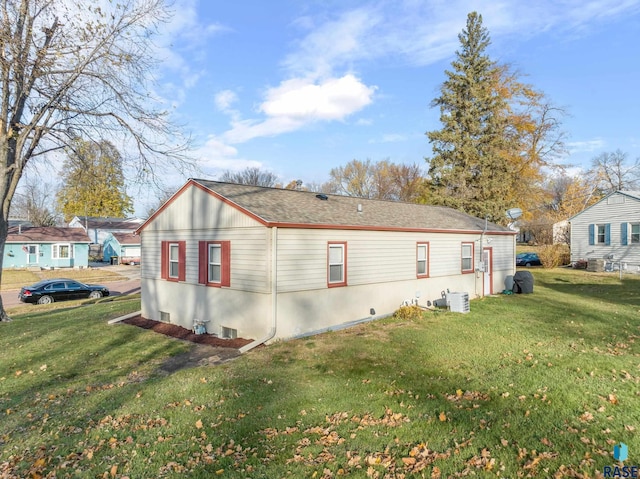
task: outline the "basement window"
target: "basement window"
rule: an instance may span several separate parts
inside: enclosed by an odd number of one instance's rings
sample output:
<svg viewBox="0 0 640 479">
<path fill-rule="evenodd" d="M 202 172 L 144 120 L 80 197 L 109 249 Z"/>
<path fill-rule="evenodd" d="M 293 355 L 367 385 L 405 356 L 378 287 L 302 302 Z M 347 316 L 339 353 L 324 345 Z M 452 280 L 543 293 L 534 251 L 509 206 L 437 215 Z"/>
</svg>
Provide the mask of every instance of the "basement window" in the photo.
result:
<svg viewBox="0 0 640 479">
<path fill-rule="evenodd" d="M 170 313 L 166 312 L 160 311 L 160 320 L 161 322 L 170 323 Z"/>
<path fill-rule="evenodd" d="M 236 339 L 237 337 L 237 330 L 229 327 L 221 326 L 221 338 L 226 339 Z"/>
</svg>

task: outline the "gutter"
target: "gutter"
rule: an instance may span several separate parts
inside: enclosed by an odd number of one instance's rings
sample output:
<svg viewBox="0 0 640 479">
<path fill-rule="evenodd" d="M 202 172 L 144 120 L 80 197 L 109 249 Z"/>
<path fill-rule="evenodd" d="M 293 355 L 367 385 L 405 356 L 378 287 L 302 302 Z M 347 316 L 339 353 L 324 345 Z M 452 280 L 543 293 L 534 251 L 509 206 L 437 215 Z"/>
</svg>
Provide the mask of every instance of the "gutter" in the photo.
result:
<svg viewBox="0 0 640 479">
<path fill-rule="evenodd" d="M 271 230 L 272 241 L 271 242 L 272 249 L 271 256 L 271 328 L 265 336 L 246 345 L 240 348 L 239 351 L 242 355 L 258 346 L 263 344 L 275 337 L 277 329 L 277 232 L 278 234 L 277 227 L 273 226 Z"/>
</svg>

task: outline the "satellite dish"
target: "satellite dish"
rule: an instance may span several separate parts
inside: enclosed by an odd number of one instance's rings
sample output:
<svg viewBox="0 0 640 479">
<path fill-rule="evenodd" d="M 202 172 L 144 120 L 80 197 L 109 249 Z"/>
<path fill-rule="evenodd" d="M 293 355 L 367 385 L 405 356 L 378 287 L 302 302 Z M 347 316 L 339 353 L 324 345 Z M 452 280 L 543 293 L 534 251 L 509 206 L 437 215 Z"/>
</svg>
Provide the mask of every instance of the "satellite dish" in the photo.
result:
<svg viewBox="0 0 640 479">
<path fill-rule="evenodd" d="M 505 214 L 507 218 L 512 219 L 510 220 L 515 220 L 521 216 L 523 211 L 519 208 L 512 208 L 508 210 L 507 210 Z"/>
</svg>

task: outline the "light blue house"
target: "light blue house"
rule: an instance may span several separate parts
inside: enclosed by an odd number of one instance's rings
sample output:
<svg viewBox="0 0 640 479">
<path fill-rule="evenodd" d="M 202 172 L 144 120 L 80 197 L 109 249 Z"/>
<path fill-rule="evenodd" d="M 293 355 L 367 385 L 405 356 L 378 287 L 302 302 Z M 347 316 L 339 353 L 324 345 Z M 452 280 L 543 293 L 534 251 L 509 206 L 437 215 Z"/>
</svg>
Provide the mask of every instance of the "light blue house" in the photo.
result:
<svg viewBox="0 0 640 479">
<path fill-rule="evenodd" d="M 107 237 L 103 245 L 103 260 L 107 262 L 112 262 L 112 258 L 117 257 L 117 263 L 130 264 L 140 264 L 141 252 L 141 243 L 140 236 L 137 236 L 132 233 L 110 233 Z"/>
<path fill-rule="evenodd" d="M 75 216 L 68 225 L 70 228 L 83 228 L 89 236 L 92 244 L 104 245 L 110 233 L 133 233 L 145 220 L 136 217 L 128 218 L 99 217 L 81 216 Z"/>
<path fill-rule="evenodd" d="M 89 246 L 90 240 L 85 231 L 81 228 L 41 227 L 26 227 L 18 226 L 9 228 L 2 265 L 3 268 L 19 268 L 32 267 L 51 268 L 88 267 Z"/>
</svg>

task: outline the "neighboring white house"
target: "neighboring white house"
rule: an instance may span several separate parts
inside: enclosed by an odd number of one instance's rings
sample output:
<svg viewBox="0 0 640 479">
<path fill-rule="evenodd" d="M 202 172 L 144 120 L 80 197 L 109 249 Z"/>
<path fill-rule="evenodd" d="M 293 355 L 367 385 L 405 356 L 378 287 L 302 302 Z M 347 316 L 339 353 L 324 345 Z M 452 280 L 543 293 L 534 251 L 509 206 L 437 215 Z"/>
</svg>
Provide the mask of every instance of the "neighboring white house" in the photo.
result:
<svg viewBox="0 0 640 479">
<path fill-rule="evenodd" d="M 570 229 L 569 220 L 563 220 L 558 222 L 557 222 L 552 225 L 552 240 L 553 244 L 561 244 L 565 245 L 570 243 L 570 235 L 569 233 Z"/>
<path fill-rule="evenodd" d="M 606 260 L 623 264 L 624 267 L 637 269 L 640 265 L 640 192 L 634 191 L 617 191 L 608 195 L 596 203 L 570 218 L 571 262 L 593 259 Z"/>
<path fill-rule="evenodd" d="M 191 179 L 139 228 L 142 247 L 141 285 L 143 318 L 174 323 L 190 329 L 196 320 L 204 321 L 208 332 L 224 337 L 238 336 L 264 342 L 280 338 L 290 338 L 356 321 L 393 313 L 405 301 L 423 304 L 441 297 L 441 291 L 465 292 L 472 298 L 503 291 L 506 277 L 515 273 L 515 232 L 449 208 L 347 197 L 292 190 L 260 187 Z"/>
</svg>

